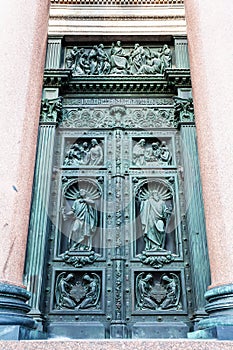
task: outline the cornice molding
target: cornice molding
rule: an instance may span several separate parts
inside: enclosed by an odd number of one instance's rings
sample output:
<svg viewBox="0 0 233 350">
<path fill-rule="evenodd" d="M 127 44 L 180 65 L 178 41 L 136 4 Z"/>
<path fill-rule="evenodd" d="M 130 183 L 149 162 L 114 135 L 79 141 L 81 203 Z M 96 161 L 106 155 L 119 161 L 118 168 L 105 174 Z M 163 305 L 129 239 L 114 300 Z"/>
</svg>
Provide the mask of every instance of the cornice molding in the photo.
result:
<svg viewBox="0 0 233 350">
<path fill-rule="evenodd" d="M 166 16 L 160 15 L 144 16 L 140 15 L 142 16 L 93 16 L 85 16 L 79 17 L 80 22 L 81 21 L 130 21 L 136 21 L 141 20 L 139 21 L 146 20 L 159 20 L 163 21 L 168 20 L 172 21 L 173 20 L 184 20 L 184 16 L 180 15 L 168 15 Z M 60 14 L 56 16 L 50 16 L 50 19 L 55 19 L 62 18 L 65 16 L 61 14 Z M 77 20 L 77 16 L 70 16 L 68 21 Z"/>
<path fill-rule="evenodd" d="M 81 94 L 95 94 L 97 90 L 100 93 L 104 93 L 127 94 L 132 93 L 139 94 L 143 93 L 148 95 L 157 93 L 158 94 L 170 93 L 172 94 L 176 93 L 178 87 L 184 87 L 191 88 L 190 69 L 167 69 L 164 75 L 158 76 L 151 75 L 137 76 L 125 76 L 87 76 L 71 77 L 71 70 L 66 70 L 58 69 L 56 70 L 45 70 L 44 77 L 44 87 L 59 87 L 66 92 Z"/>
<path fill-rule="evenodd" d="M 95 5 L 102 6 L 130 6 L 134 5 L 136 6 L 141 5 L 143 6 L 148 5 L 153 6 L 162 5 L 166 5 L 170 6 L 175 5 L 184 5 L 184 0 L 137 0 L 135 3 L 135 0 L 51 0 L 51 4 L 54 5 L 78 5 L 91 6 Z"/>
<path fill-rule="evenodd" d="M 148 36 L 159 35 L 186 35 L 186 26 L 184 6 L 171 4 L 163 5 L 148 5 L 144 4 L 120 6 L 97 5 L 94 0 L 92 5 L 83 5 L 63 3 L 52 3 L 50 10 L 49 27 L 49 35 L 79 35 L 92 35 L 97 36 L 116 35 L 116 33 L 121 36 L 138 35 L 144 35 Z"/>
</svg>

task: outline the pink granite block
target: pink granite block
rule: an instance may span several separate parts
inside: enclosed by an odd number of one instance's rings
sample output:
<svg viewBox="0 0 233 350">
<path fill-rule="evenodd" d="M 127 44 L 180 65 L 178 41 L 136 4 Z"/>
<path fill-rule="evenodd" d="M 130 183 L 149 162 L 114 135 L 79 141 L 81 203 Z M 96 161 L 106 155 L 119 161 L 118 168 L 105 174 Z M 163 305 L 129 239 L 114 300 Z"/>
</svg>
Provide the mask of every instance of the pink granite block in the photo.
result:
<svg viewBox="0 0 233 350">
<path fill-rule="evenodd" d="M 233 342 L 227 341 L 205 340 L 102 340 L 96 340 L 88 341 L 90 340 L 69 341 L 61 340 L 59 341 L 20 341 L 16 342 L 12 341 L 5 341 L 0 342 L 0 350 L 45 350 L 93 350 L 91 349 L 100 350 L 145 350 L 214 350 L 232 350 L 233 346 Z"/>
<path fill-rule="evenodd" d="M 211 267 L 212 287 L 219 285 L 233 283 L 233 275 L 232 271 L 233 261 L 232 247 L 233 237 L 233 140 L 232 134 L 233 126 L 232 110 L 233 96 L 233 71 L 232 67 L 233 61 L 233 47 L 232 43 L 233 23 L 232 18 L 233 4 L 231 0 L 220 1 L 206 0 L 186 0 L 185 3 L 191 72 L 197 131 L 198 146 L 200 163 L 207 231 L 208 247 Z"/>
<path fill-rule="evenodd" d="M 1 7 L 0 21 L 1 57 L 0 73 L 1 79 L 1 91 L 0 95 L 1 115 L 0 178 L 1 183 L 0 192 L 0 281 L 7 281 L 21 286 L 25 255 L 30 207 L 32 185 L 34 169 L 37 135 L 45 54 L 47 38 L 49 5 L 49 0 L 42 0 L 38 1 L 30 0 L 21 1 L 12 0 L 4 3 Z"/>
</svg>

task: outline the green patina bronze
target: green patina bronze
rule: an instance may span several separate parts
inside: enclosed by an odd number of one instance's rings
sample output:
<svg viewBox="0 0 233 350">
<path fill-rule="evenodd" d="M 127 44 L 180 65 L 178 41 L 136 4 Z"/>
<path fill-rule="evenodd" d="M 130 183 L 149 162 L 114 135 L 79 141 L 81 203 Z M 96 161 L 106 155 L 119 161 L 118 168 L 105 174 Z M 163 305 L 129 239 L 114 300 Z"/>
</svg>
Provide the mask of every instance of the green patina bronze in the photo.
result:
<svg viewBox="0 0 233 350">
<path fill-rule="evenodd" d="M 59 60 L 47 61 L 44 79 L 44 96 L 42 103 L 37 155 L 25 277 L 32 294 L 32 314 L 50 336 L 65 336 L 73 338 L 112 338 L 185 337 L 195 324 L 205 313 L 204 293 L 209 283 L 209 272 L 197 153 L 193 105 L 190 96 L 191 86 L 186 56 L 183 64 L 180 53 L 183 47 L 169 43 L 127 43 L 115 42 L 86 45 L 76 43 L 72 46 L 57 46 Z M 159 326 L 162 319 L 164 327 Z M 51 90 L 55 95 L 50 98 Z"/>
</svg>

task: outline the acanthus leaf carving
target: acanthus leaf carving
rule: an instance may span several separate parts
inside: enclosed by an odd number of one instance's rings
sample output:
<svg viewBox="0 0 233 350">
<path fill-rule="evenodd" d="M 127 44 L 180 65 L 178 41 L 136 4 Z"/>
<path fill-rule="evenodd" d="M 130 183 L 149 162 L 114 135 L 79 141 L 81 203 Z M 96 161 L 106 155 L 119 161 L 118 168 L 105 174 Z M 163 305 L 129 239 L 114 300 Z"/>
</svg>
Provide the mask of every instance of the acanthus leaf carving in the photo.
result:
<svg viewBox="0 0 233 350">
<path fill-rule="evenodd" d="M 63 259 L 63 261 L 70 265 L 71 265 L 76 268 L 79 268 L 84 266 L 85 265 L 92 264 L 97 260 L 100 255 L 94 252 L 93 251 L 84 255 L 71 255 L 73 254 L 69 251 L 67 251 L 59 256 Z"/>
<path fill-rule="evenodd" d="M 166 264 L 168 264 L 174 261 L 175 257 L 175 255 L 174 254 L 162 255 L 149 255 L 148 257 L 148 254 L 143 253 L 138 255 L 137 256 L 142 263 L 146 265 L 150 265 L 152 267 L 157 269 L 161 268 Z"/>
<path fill-rule="evenodd" d="M 194 122 L 194 110 L 193 99 L 191 98 L 187 99 L 181 98 L 176 96 L 176 97 L 172 98 L 174 99 L 174 116 L 175 120 L 177 123 L 188 122 Z"/>
<path fill-rule="evenodd" d="M 98 111 L 94 108 L 78 108 L 70 110 L 66 109 L 63 109 L 63 115 L 60 124 L 60 128 L 82 128 L 86 127 L 91 128 L 103 127 L 104 128 L 121 127 L 126 128 L 139 127 L 143 128 L 148 126 L 161 128 L 162 127 L 176 127 L 177 123 L 174 119 L 174 108 L 155 108 L 151 107 L 143 108 L 127 108 L 124 106 L 112 106 L 109 108 L 98 108 Z"/>
<path fill-rule="evenodd" d="M 49 99 L 43 99 L 41 102 L 41 107 L 40 122 L 45 123 L 58 123 L 61 121 L 62 115 L 62 104 L 63 98 L 61 97 L 57 97 L 59 98 Z"/>
</svg>

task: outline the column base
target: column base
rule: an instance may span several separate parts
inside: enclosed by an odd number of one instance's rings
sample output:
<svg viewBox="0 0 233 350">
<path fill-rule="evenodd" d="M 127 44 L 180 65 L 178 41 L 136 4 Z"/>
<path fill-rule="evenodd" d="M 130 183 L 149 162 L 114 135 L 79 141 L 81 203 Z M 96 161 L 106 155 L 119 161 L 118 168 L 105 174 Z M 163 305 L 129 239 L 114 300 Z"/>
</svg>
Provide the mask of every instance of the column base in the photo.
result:
<svg viewBox="0 0 233 350">
<path fill-rule="evenodd" d="M 47 339 L 47 335 L 46 334 L 35 329 L 32 329 L 21 326 L 16 325 L 6 326 L 0 325 L 0 340 L 38 340 Z"/>
<path fill-rule="evenodd" d="M 191 333 L 188 333 L 188 339 L 208 339 L 227 340 L 233 340 L 233 326 L 214 326 L 216 327 L 212 327 L 201 330 L 198 330 Z"/>
<path fill-rule="evenodd" d="M 30 293 L 23 288 L 16 286 L 4 283 L 0 283 L 0 339 L 28 339 L 28 333 L 36 329 L 36 322 L 30 317 L 26 314 L 30 311 L 30 306 L 26 303 L 30 297 Z M 11 338 L 4 338 L 8 336 Z"/>
<path fill-rule="evenodd" d="M 193 332 L 188 334 L 188 338 L 193 339 L 214 339 L 229 340 L 233 340 L 233 284 L 230 284 L 212 288 L 205 293 L 205 297 L 208 302 L 205 308 L 206 312 L 208 313 L 208 317 L 202 319 L 197 325 L 197 329 Z"/>
</svg>

